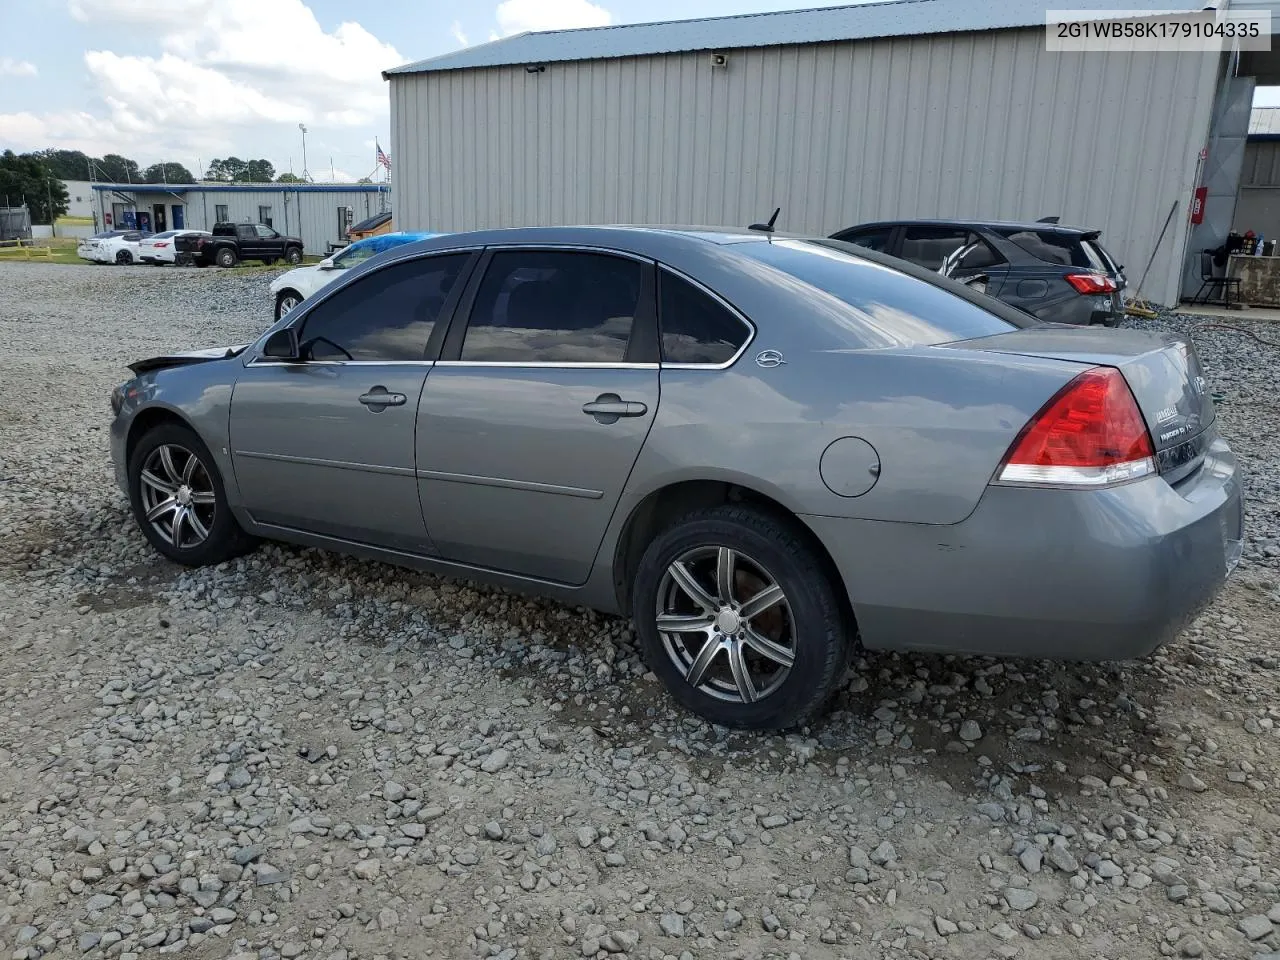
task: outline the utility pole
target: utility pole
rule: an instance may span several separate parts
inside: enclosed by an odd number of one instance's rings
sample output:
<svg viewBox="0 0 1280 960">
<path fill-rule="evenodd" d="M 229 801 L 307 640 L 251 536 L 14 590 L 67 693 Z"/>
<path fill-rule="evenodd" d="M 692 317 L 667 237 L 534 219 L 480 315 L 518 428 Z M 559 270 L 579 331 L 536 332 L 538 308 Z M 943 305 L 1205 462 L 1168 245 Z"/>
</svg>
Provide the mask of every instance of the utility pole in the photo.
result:
<svg viewBox="0 0 1280 960">
<path fill-rule="evenodd" d="M 302 162 L 303 166 L 302 175 L 302 180 L 305 182 L 309 180 L 309 174 L 307 169 L 305 140 L 307 131 L 305 124 L 299 122 L 298 127 L 302 135 Z"/>
</svg>

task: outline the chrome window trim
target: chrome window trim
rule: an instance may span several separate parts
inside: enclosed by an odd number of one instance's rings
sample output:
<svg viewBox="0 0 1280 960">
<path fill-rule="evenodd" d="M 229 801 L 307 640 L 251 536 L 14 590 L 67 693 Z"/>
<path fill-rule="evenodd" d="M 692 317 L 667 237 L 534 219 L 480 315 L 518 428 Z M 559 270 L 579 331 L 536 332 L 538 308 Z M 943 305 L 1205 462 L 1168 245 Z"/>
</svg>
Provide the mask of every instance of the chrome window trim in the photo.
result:
<svg viewBox="0 0 1280 960">
<path fill-rule="evenodd" d="M 568 369 L 623 369 L 656 370 L 660 369 L 659 363 L 620 362 L 592 361 L 587 362 L 541 361 L 474 361 L 450 360 L 448 361 L 435 361 L 438 366 L 461 367 L 531 368 Z"/>
<path fill-rule="evenodd" d="M 256 357 L 248 362 L 244 366 L 288 366 L 292 367 L 333 365 L 372 366 L 422 366 L 429 367 L 434 365 L 439 361 L 412 360 L 278 360 Z"/>
<path fill-rule="evenodd" d="M 719 364 L 701 363 L 671 363 L 663 361 L 660 365 L 662 369 L 697 370 L 724 370 L 733 366 L 745 353 L 755 339 L 758 331 L 754 323 L 729 301 L 705 284 L 676 268 L 660 262 L 658 266 L 660 271 L 666 271 L 697 288 L 722 306 L 741 323 L 745 326 L 748 332 L 748 337 L 730 359 Z M 658 301 L 659 345 L 661 351 L 662 332 L 661 319 L 661 296 L 659 291 Z"/>
<path fill-rule="evenodd" d="M 552 252 L 584 252 L 619 256 L 646 265 L 661 265 L 654 257 L 644 255 L 610 246 L 574 243 L 541 242 L 529 241 L 514 241 L 505 243 L 486 244 L 483 248 L 487 251 L 504 252 L 515 250 L 525 252 L 535 252 L 540 250 Z"/>
</svg>

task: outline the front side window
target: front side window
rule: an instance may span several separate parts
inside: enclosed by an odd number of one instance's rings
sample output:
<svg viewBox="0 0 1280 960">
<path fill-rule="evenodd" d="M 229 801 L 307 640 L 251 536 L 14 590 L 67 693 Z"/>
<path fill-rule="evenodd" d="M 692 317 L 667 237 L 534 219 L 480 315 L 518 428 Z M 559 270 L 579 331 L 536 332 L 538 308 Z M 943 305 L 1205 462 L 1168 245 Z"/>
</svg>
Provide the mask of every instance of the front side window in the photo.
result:
<svg viewBox="0 0 1280 960">
<path fill-rule="evenodd" d="M 659 313 L 663 362 L 670 363 L 719 365 L 730 361 L 750 336 L 750 330 L 725 306 L 688 281 L 663 269 L 659 281 Z"/>
<path fill-rule="evenodd" d="M 278 237 L 278 234 L 272 229 L 266 226 L 260 225 L 255 225 L 255 230 L 258 238 L 265 239 L 274 239 Z"/>
<path fill-rule="evenodd" d="M 453 254 L 398 263 L 371 273 L 340 290 L 308 312 L 298 339 L 303 358 L 313 360 L 370 361 L 422 361 L 430 335 L 450 293 L 466 264 L 469 254 Z"/>
<path fill-rule="evenodd" d="M 606 254 L 533 250 L 498 252 L 493 257 L 479 289 L 462 346 L 461 360 L 479 362 L 573 363 L 622 362 L 625 358 L 640 298 L 644 266 L 636 261 Z"/>
</svg>

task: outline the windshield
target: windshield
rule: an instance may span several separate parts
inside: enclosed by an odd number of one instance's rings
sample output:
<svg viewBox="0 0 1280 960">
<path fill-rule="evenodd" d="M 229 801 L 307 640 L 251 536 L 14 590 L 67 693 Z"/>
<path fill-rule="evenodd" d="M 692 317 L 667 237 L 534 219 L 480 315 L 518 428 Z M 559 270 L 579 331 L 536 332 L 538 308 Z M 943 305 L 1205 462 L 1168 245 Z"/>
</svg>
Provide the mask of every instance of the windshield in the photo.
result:
<svg viewBox="0 0 1280 960">
<path fill-rule="evenodd" d="M 332 263 L 335 268 L 344 269 L 352 267 L 370 258 L 378 251 L 373 244 L 364 245 L 359 244 L 348 247 L 333 257 Z"/>
<path fill-rule="evenodd" d="M 856 318 L 875 339 L 916 344 L 938 344 L 1005 333 L 1017 329 L 1012 323 L 939 287 L 842 250 L 828 242 L 777 239 L 767 243 L 742 243 L 736 249 L 840 300 L 854 309 Z"/>
</svg>

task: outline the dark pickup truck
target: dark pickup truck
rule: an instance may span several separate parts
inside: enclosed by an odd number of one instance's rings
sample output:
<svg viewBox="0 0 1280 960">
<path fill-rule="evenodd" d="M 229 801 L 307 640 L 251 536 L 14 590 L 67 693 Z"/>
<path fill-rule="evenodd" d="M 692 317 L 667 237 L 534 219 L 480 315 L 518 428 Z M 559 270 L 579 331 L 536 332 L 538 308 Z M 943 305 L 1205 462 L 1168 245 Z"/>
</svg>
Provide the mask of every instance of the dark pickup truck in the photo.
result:
<svg viewBox="0 0 1280 960">
<path fill-rule="evenodd" d="M 221 267 L 231 267 L 243 260 L 258 260 L 270 265 L 281 259 L 294 266 L 303 259 L 303 244 L 300 238 L 283 236 L 264 224 L 220 222 L 214 225 L 210 235 L 180 235 L 175 238 L 175 253 L 201 267 L 216 264 Z"/>
</svg>

